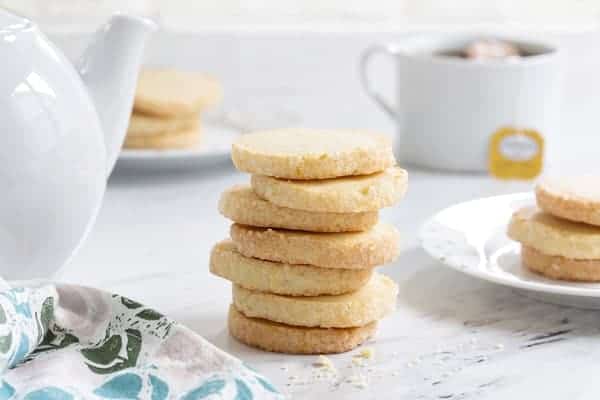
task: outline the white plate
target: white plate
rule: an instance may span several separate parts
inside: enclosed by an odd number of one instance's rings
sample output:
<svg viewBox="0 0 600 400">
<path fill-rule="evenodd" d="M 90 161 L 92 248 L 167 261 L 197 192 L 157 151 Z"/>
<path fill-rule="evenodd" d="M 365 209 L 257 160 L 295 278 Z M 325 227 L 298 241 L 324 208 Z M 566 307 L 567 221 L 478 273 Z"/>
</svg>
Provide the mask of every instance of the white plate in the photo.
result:
<svg viewBox="0 0 600 400">
<path fill-rule="evenodd" d="M 135 168 L 139 167 L 150 168 L 195 167 L 209 166 L 229 160 L 231 145 L 235 137 L 242 133 L 241 131 L 227 126 L 207 122 L 203 122 L 202 129 L 202 140 L 200 146 L 194 149 L 154 150 L 135 149 L 137 150 L 124 149 L 119 156 L 117 166 L 123 168 Z"/>
<path fill-rule="evenodd" d="M 445 265 L 472 276 L 518 289 L 523 294 L 548 302 L 584 308 L 600 308 L 600 283 L 585 283 L 551 280 L 531 272 L 522 266 L 520 259 L 520 246 L 506 236 L 507 225 L 513 212 L 524 205 L 531 205 L 535 202 L 532 193 L 521 193 L 480 199 L 458 204 L 445 209 L 435 215 L 424 224 L 419 235 L 421 244 L 425 251 Z"/>
</svg>

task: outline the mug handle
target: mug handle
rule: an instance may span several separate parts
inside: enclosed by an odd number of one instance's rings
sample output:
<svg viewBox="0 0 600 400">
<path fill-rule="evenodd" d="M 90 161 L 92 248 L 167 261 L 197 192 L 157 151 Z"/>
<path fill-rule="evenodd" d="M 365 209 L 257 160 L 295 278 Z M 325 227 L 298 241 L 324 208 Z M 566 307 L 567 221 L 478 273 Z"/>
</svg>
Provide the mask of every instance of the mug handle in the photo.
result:
<svg viewBox="0 0 600 400">
<path fill-rule="evenodd" d="M 383 96 L 374 89 L 369 78 L 369 66 L 373 56 L 381 54 L 391 56 L 395 56 L 401 53 L 399 48 L 390 44 L 384 45 L 373 45 L 364 50 L 361 55 L 359 65 L 360 80 L 365 91 L 393 120 L 398 120 L 398 115 L 395 110 L 395 107 L 388 102 Z"/>
</svg>

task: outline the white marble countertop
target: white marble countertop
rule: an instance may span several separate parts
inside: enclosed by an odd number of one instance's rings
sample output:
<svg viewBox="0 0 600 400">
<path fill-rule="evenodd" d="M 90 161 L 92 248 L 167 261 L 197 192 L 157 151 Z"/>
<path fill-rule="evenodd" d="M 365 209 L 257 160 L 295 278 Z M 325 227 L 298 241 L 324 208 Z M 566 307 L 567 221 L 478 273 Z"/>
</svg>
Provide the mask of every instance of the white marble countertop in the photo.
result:
<svg viewBox="0 0 600 400">
<path fill-rule="evenodd" d="M 187 325 L 221 348 L 236 355 L 268 376 L 292 398 L 309 399 L 326 396 L 330 399 L 504 399 L 512 398 L 579 399 L 597 398 L 600 388 L 597 378 L 600 366 L 596 359 L 600 320 L 597 312 L 573 309 L 541 303 L 522 296 L 507 288 L 479 281 L 448 269 L 431 259 L 417 246 L 416 235 L 422 221 L 437 210 L 453 203 L 482 196 L 528 190 L 528 184 L 495 182 L 483 176 L 457 176 L 411 171 L 409 193 L 400 206 L 384 210 L 382 217 L 396 225 L 403 233 L 403 253 L 397 262 L 381 269 L 397 281 L 400 287 L 397 311 L 381 323 L 377 338 L 366 345 L 374 349 L 375 356 L 360 366 L 353 365 L 352 356 L 356 351 L 331 357 L 338 374 L 326 374 L 312 366 L 315 356 L 288 356 L 251 349 L 229 338 L 226 328 L 226 315 L 231 296 L 229 283 L 209 274 L 207 265 L 211 245 L 227 236 L 229 222 L 217 213 L 216 206 L 220 192 L 231 185 L 249 179 L 227 165 L 200 172 L 155 174 L 118 170 L 111 180 L 104 204 L 93 232 L 75 258 L 62 270 L 61 279 L 102 288 L 128 296 L 152 306 Z"/>
</svg>

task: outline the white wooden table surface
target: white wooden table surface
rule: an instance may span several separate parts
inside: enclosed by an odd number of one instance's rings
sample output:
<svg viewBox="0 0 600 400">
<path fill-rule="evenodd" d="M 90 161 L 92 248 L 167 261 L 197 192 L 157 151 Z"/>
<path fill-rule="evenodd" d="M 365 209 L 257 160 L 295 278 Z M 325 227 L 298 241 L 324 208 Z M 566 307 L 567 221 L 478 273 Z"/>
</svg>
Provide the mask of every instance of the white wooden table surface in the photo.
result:
<svg viewBox="0 0 600 400">
<path fill-rule="evenodd" d="M 423 220 L 437 210 L 453 203 L 478 197 L 527 190 L 530 185 L 494 182 L 482 176 L 456 176 L 410 170 L 409 194 L 399 206 L 383 211 L 382 218 L 394 223 L 403 233 L 403 253 L 397 262 L 381 269 L 397 281 L 400 287 L 397 311 L 381 323 L 377 338 L 366 346 L 374 348 L 375 356 L 360 366 L 352 365 L 353 352 L 331 357 L 338 374 L 324 373 L 312 366 L 314 356 L 289 356 L 253 350 L 229 338 L 226 328 L 226 315 L 231 296 L 229 283 L 208 273 L 208 259 L 211 245 L 227 236 L 229 222 L 217 213 L 216 205 L 220 192 L 232 184 L 247 181 L 248 177 L 225 165 L 202 172 L 184 173 L 147 173 L 118 170 L 111 180 L 104 204 L 93 232 L 73 261 L 62 270 L 62 280 L 98 287 L 125 295 L 152 306 L 187 325 L 221 348 L 241 358 L 271 378 L 281 390 L 298 399 L 326 398 L 333 399 L 499 399 L 533 398 L 556 399 L 595 399 L 600 391 L 600 320 L 598 312 L 573 309 L 541 303 L 522 296 L 507 288 L 479 281 L 448 269 L 429 258 L 417 245 L 417 231 Z"/>
</svg>

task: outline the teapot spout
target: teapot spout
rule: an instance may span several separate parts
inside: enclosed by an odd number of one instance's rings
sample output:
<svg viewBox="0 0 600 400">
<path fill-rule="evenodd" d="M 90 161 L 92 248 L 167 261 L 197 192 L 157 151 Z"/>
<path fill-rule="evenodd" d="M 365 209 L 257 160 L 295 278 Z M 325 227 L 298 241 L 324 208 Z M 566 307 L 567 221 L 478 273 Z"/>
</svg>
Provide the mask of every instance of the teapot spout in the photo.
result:
<svg viewBox="0 0 600 400">
<path fill-rule="evenodd" d="M 95 105 L 104 134 L 107 157 L 107 176 L 111 172 L 123 143 L 131 111 L 137 80 L 145 43 L 150 33 L 156 29 L 156 24 L 150 20 L 145 18 L 125 15 L 114 15 L 110 21 L 97 32 L 85 52 L 79 63 L 79 71 L 83 80 L 87 87 Z"/>
</svg>

